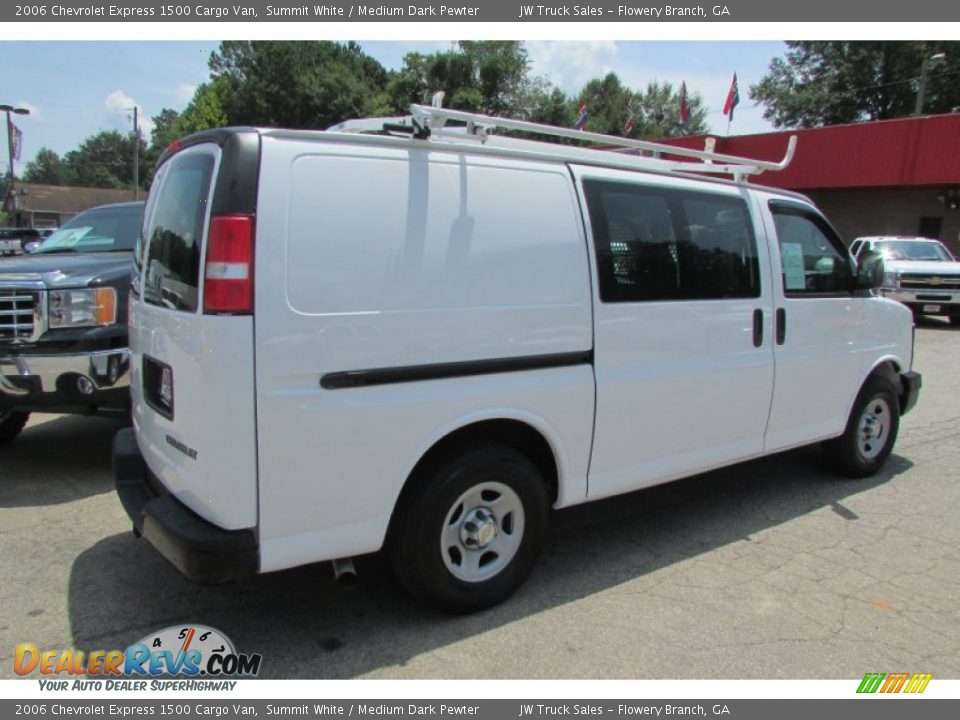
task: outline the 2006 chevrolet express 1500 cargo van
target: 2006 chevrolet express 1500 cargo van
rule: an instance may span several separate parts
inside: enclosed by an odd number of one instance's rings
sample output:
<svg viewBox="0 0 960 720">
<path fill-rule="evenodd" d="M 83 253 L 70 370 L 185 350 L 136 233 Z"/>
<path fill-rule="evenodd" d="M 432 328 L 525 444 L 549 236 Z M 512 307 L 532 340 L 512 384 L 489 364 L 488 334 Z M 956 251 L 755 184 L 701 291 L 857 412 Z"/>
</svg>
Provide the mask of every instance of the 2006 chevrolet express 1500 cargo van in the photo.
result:
<svg viewBox="0 0 960 720">
<path fill-rule="evenodd" d="M 494 136 L 494 126 L 607 142 L 607 137 L 415 105 L 406 124 L 354 120 L 327 132 L 233 129 L 202 132 L 174 145 L 161 160 L 147 205 L 136 260 L 130 319 L 133 428 L 119 433 L 113 451 L 118 492 L 136 530 L 189 578 L 209 583 L 385 549 L 405 586 L 444 610 L 469 611 L 499 602 L 523 582 L 543 545 L 549 510 L 614 495 L 821 440 L 838 468 L 855 477 L 877 472 L 891 451 L 901 417 L 917 400 L 921 379 L 912 369 L 913 320 L 905 306 L 875 295 L 880 265 L 868 256 L 857 266 L 831 226 L 804 197 L 744 183 L 746 176 L 783 165 L 620 140 L 636 149 L 694 156 L 683 161 Z M 705 172 L 732 173 L 734 181 L 706 179 Z"/>
</svg>

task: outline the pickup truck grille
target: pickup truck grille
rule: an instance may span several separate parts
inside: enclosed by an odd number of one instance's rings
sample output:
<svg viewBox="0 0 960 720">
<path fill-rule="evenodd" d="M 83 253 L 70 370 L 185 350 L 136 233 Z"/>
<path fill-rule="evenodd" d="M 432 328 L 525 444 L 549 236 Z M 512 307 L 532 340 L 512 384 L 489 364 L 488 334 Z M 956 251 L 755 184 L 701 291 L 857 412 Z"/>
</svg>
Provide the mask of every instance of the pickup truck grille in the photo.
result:
<svg viewBox="0 0 960 720">
<path fill-rule="evenodd" d="M 38 304 L 39 293 L 35 291 L 14 289 L 0 289 L 0 340 L 25 339 L 32 339 L 35 331 L 35 310 Z"/>
<path fill-rule="evenodd" d="M 900 287 L 906 289 L 955 291 L 960 289 L 960 275 L 913 274 L 902 274 L 900 281 Z"/>
</svg>

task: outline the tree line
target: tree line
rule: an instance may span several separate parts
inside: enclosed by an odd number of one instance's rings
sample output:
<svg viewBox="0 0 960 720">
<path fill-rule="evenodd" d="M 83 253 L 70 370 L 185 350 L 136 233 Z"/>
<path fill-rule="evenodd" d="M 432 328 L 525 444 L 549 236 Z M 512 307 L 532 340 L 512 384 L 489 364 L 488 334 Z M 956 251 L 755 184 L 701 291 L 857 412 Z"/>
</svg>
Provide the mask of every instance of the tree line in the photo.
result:
<svg viewBox="0 0 960 720">
<path fill-rule="evenodd" d="M 411 103 L 428 103 L 435 90 L 444 90 L 446 107 L 569 127 L 575 124 L 581 107 L 587 108 L 587 130 L 619 136 L 652 138 L 707 133 L 706 111 L 699 93 L 687 94 L 688 122 L 680 123 L 681 89 L 655 81 L 642 88 L 629 88 L 614 72 L 590 80 L 575 96 L 568 96 L 544 78 L 533 75 L 524 43 L 513 41 L 463 41 L 442 52 L 406 54 L 401 69 L 390 72 L 353 42 L 224 41 L 209 59 L 210 76 L 182 111 L 166 108 L 154 117 L 151 138 L 140 138 L 141 185 L 148 189 L 155 162 L 172 140 L 203 129 L 233 125 L 321 129 L 351 118 L 403 115 Z M 816 42 L 788 42 L 785 57 L 774 59 L 762 80 L 748 89 L 750 98 L 764 107 L 764 116 L 780 129 L 903 117 L 913 112 L 921 64 L 927 63 L 925 112 L 951 112 L 960 108 L 960 42 Z M 26 182 L 97 187 L 129 188 L 133 183 L 133 135 L 103 130 L 63 156 L 43 147 L 22 174 Z"/>
<path fill-rule="evenodd" d="M 688 95 L 689 123 L 680 126 L 680 90 L 666 83 L 653 82 L 641 89 L 628 88 L 614 72 L 590 81 L 575 97 L 569 97 L 545 79 L 534 75 L 524 43 L 513 41 L 462 41 L 444 52 L 406 54 L 401 69 L 389 72 L 356 43 L 273 41 L 224 41 L 209 59 L 210 76 L 181 112 L 166 107 L 154 117 L 151 136 L 140 140 L 142 185 L 148 188 L 155 161 L 172 140 L 203 129 L 234 125 L 322 129 L 350 118 L 405 115 L 411 103 L 429 103 L 434 91 L 445 91 L 445 107 L 572 127 L 582 103 L 588 103 L 588 130 L 637 138 L 704 132 L 706 111 L 698 94 Z M 43 147 L 22 174 L 26 182 L 123 188 L 132 187 L 133 135 L 106 130 L 84 140 L 78 148 L 61 156 Z M 632 129 L 624 130 L 632 111 Z"/>
</svg>

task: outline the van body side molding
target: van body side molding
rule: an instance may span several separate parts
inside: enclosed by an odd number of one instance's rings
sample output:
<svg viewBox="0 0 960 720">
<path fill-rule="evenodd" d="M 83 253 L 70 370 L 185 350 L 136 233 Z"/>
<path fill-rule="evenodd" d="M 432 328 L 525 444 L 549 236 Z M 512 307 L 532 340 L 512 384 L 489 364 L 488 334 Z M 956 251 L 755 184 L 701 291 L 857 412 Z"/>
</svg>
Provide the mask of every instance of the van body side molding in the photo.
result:
<svg viewBox="0 0 960 720">
<path fill-rule="evenodd" d="M 593 362 L 593 349 L 577 352 L 458 362 L 334 372 L 323 375 L 320 379 L 320 385 L 328 390 L 408 382 L 421 381 L 480 375 L 544 369 L 589 364 Z"/>
</svg>

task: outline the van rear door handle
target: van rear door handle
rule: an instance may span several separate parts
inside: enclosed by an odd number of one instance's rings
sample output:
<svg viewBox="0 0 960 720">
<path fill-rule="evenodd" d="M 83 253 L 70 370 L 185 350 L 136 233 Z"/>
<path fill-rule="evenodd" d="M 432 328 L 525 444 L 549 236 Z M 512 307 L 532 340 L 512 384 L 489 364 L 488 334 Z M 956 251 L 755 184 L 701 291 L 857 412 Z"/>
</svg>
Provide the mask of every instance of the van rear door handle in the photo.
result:
<svg viewBox="0 0 960 720">
<path fill-rule="evenodd" d="M 753 343 L 754 347 L 760 347 L 763 342 L 763 310 L 758 308 L 754 310 L 753 317 Z"/>
<path fill-rule="evenodd" d="M 776 311 L 776 344 L 783 345 L 785 341 L 786 327 L 786 316 L 784 308 L 778 308 Z"/>
</svg>

